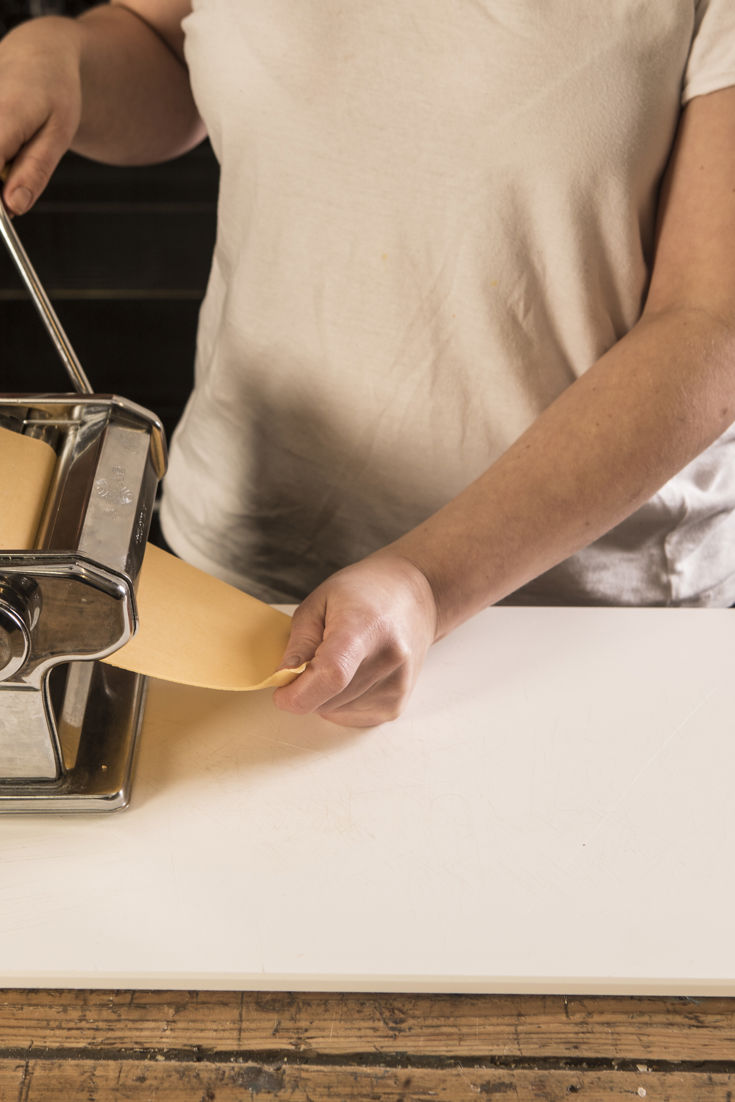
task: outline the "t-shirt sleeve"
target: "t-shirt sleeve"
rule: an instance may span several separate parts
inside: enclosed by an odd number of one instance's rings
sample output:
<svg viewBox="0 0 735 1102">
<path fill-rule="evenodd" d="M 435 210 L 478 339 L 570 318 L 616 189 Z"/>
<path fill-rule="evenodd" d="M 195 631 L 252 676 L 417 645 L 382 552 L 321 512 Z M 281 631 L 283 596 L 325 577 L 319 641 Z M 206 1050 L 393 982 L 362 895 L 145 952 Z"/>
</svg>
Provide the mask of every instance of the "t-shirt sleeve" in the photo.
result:
<svg viewBox="0 0 735 1102">
<path fill-rule="evenodd" d="M 696 0 L 694 34 L 684 77 L 682 93 L 682 105 L 698 95 L 710 93 L 735 84 L 735 0 Z"/>
</svg>

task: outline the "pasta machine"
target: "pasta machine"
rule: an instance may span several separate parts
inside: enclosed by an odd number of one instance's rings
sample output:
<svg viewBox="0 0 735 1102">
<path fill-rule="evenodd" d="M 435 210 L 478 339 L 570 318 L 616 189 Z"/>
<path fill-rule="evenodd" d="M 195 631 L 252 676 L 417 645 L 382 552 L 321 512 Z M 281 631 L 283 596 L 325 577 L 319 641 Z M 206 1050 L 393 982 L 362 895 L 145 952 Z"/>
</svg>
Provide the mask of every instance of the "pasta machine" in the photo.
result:
<svg viewBox="0 0 735 1102">
<path fill-rule="evenodd" d="M 41 395 L 0 395 L 0 428 L 38 437 L 52 447 L 55 458 L 34 547 L 0 550 L 0 812 L 108 811 L 127 805 L 146 686 L 145 678 L 97 661 L 125 644 L 136 628 L 135 588 L 143 559 L 157 485 L 166 467 L 165 439 L 160 421 L 146 409 L 119 397 L 95 395 L 0 201 L 0 231 L 75 387 L 75 393 Z"/>
</svg>

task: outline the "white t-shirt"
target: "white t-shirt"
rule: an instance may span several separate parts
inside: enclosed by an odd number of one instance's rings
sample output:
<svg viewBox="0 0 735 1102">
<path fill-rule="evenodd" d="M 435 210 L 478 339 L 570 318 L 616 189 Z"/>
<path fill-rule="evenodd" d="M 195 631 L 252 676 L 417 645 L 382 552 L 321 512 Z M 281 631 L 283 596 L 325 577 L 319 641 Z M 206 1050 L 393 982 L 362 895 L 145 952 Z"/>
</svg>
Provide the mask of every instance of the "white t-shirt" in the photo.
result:
<svg viewBox="0 0 735 1102">
<path fill-rule="evenodd" d="M 197 0 L 184 26 L 194 93 L 222 169 L 217 242 L 199 329 L 195 389 L 173 441 L 162 514 L 164 533 L 176 551 L 195 563 L 267 599 L 298 599 L 334 570 L 376 549 L 427 517 L 489 466 L 555 397 L 630 329 L 639 317 L 649 275 L 657 191 L 682 105 L 691 98 L 735 83 L 735 2 L 729 0 L 217 0 Z M 604 538 L 527 586 L 517 599 L 566 603 L 727 604 L 735 601 L 735 428 L 663 488 L 646 506 Z"/>
</svg>

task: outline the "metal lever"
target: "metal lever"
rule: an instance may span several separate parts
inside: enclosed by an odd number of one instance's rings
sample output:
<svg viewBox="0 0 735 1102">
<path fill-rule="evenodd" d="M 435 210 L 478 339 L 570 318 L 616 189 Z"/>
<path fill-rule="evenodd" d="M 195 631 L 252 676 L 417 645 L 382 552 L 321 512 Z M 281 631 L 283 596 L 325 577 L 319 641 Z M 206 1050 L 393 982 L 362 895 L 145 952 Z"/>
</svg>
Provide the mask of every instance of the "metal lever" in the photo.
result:
<svg viewBox="0 0 735 1102">
<path fill-rule="evenodd" d="M 79 361 L 48 297 L 19 239 L 9 216 L 0 198 L 0 233 L 42 319 L 45 326 L 75 388 L 79 393 L 94 394 L 93 389 Z"/>
</svg>

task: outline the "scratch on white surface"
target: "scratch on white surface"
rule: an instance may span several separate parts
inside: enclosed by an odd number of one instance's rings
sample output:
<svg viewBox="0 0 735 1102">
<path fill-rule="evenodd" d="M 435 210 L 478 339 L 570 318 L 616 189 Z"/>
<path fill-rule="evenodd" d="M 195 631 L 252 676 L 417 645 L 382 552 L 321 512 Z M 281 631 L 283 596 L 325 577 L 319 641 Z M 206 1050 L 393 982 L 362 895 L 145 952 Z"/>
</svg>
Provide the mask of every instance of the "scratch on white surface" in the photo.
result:
<svg viewBox="0 0 735 1102">
<path fill-rule="evenodd" d="M 603 827 L 612 817 L 616 809 L 627 797 L 634 788 L 640 779 L 663 754 L 684 730 L 690 722 L 721 689 L 721 685 L 717 683 L 712 689 L 703 696 L 700 700 L 674 728 L 661 745 L 655 750 L 638 770 L 628 784 L 619 794 L 586 837 L 585 846 L 598 834 Z"/>
<path fill-rule="evenodd" d="M 322 757 L 327 756 L 326 752 L 310 746 L 295 744 L 283 740 L 272 738 L 257 734 L 251 734 L 251 737 L 258 741 L 267 743 L 272 745 L 281 746 L 308 754 L 315 754 Z"/>
</svg>

